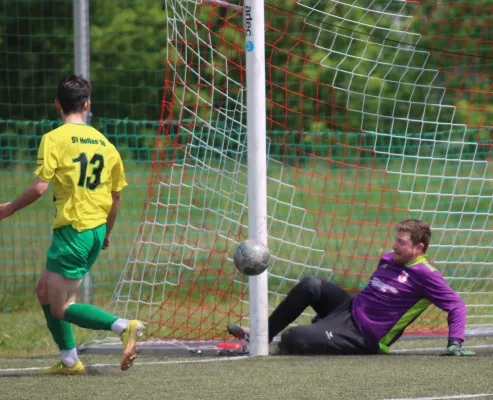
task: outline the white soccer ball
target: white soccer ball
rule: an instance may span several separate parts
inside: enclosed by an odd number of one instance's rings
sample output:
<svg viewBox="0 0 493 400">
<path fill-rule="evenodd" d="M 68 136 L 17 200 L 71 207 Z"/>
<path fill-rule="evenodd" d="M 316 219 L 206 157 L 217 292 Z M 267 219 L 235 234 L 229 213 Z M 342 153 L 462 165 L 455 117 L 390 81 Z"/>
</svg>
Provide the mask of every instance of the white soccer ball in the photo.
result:
<svg viewBox="0 0 493 400">
<path fill-rule="evenodd" d="M 270 259 L 270 254 L 267 247 L 258 243 L 254 240 L 248 240 L 239 244 L 236 248 L 233 259 L 235 267 L 244 275 L 251 276 L 259 275 L 267 269 Z"/>
</svg>

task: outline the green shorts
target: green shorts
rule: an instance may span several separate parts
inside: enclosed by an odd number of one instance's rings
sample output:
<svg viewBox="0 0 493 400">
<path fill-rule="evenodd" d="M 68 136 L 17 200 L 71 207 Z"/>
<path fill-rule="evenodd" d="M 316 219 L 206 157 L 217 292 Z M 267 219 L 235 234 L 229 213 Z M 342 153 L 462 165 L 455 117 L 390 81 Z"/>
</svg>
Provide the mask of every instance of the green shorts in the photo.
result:
<svg viewBox="0 0 493 400">
<path fill-rule="evenodd" d="M 57 273 L 67 278 L 74 279 L 82 279 L 95 262 L 102 248 L 106 232 L 106 223 L 96 228 L 80 232 L 69 225 L 58 228 L 53 231 L 52 243 L 47 252 L 47 256 L 46 267 L 49 271 Z"/>
</svg>

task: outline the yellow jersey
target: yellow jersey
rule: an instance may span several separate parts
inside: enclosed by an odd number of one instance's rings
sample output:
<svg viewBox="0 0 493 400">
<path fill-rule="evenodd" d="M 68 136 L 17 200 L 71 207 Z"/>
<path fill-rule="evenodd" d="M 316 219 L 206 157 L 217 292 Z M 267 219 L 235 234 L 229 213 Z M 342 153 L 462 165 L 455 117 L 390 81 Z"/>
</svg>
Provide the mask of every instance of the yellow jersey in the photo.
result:
<svg viewBox="0 0 493 400">
<path fill-rule="evenodd" d="M 112 204 L 112 197 L 111 192 L 119 192 L 127 185 L 122 161 L 119 153 L 113 145 L 101 133 L 91 126 L 81 124 L 67 123 L 45 134 L 42 138 L 38 153 L 36 175 L 40 179 L 46 182 L 53 182 L 56 213 L 53 229 L 68 225 L 79 231 L 91 229 L 106 223 Z"/>
</svg>

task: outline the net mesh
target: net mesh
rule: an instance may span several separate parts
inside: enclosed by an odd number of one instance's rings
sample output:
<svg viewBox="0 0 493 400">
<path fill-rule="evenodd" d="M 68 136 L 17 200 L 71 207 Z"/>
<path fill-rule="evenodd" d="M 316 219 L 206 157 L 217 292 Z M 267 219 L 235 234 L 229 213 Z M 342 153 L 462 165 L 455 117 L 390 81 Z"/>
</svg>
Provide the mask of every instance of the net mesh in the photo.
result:
<svg viewBox="0 0 493 400">
<path fill-rule="evenodd" d="M 433 243 L 429 251 L 432 261 L 467 304 L 469 333 L 492 328 L 491 259 L 492 228 L 488 222 L 492 207 L 491 163 L 491 100 L 491 42 L 486 34 L 491 27 L 492 5 L 443 4 L 439 2 L 279 1 L 266 3 L 265 12 L 268 157 L 268 226 L 271 261 L 269 272 L 269 307 L 274 308 L 301 277 L 311 275 L 327 278 L 354 293 L 364 287 L 382 253 L 391 249 L 394 223 L 407 217 L 425 219 L 433 226 Z M 247 237 L 247 212 L 245 42 L 241 9 L 206 3 L 168 0 L 165 4 L 167 15 L 166 69 L 161 120 L 142 226 L 112 301 L 114 311 L 148 321 L 147 339 L 224 339 L 226 322 L 248 323 L 248 284 L 233 268 L 232 257 L 236 244 Z M 445 332 L 447 316 L 433 307 L 409 328 L 408 333 Z"/>
</svg>

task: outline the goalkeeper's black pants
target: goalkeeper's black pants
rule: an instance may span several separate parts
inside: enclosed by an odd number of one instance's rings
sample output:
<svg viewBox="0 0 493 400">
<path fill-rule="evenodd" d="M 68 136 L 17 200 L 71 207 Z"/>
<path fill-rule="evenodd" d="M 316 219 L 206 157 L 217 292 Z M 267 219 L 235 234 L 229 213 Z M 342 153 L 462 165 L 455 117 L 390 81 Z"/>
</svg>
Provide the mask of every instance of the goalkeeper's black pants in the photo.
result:
<svg viewBox="0 0 493 400">
<path fill-rule="evenodd" d="M 308 325 L 301 325 L 290 328 L 282 333 L 279 348 L 283 354 L 376 354 L 376 350 L 367 345 L 359 330 L 354 324 L 351 313 L 352 295 L 337 285 L 313 276 L 309 276 L 302 279 L 289 293 L 269 317 L 269 342 L 272 339 L 303 313 L 308 306 L 312 307 L 317 315 L 316 321 Z"/>
</svg>

